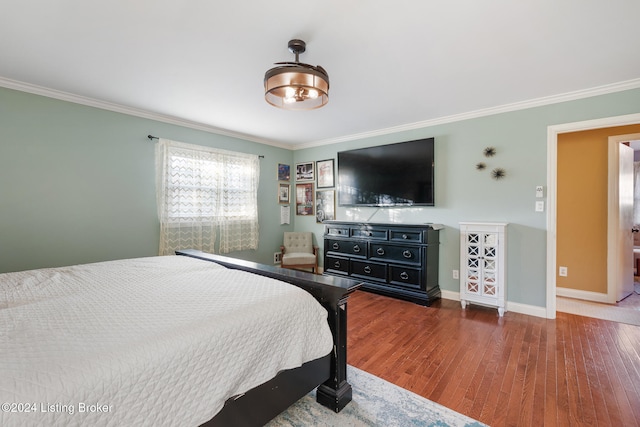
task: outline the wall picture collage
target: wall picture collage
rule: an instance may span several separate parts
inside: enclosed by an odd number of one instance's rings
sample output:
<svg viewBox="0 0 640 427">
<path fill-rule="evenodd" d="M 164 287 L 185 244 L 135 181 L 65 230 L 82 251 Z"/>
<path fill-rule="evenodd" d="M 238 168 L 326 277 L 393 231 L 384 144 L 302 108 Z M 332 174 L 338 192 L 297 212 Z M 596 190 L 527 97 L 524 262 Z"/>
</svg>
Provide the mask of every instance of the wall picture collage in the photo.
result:
<svg viewBox="0 0 640 427">
<path fill-rule="evenodd" d="M 295 167 L 295 193 L 291 196 L 291 174 L 290 165 L 278 164 L 278 202 L 283 205 L 295 202 L 295 214 L 302 216 L 316 216 L 316 222 L 321 223 L 326 220 L 335 220 L 335 164 L 334 159 L 320 160 L 322 161 L 297 163 Z M 292 197 L 296 198 L 292 202 Z"/>
</svg>

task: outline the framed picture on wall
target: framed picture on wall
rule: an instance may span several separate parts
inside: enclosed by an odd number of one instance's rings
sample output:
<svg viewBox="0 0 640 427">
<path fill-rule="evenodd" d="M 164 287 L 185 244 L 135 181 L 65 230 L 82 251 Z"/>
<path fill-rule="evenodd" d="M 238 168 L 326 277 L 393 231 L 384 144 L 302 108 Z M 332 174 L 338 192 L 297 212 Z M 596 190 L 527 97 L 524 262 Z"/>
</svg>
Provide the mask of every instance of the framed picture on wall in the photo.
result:
<svg viewBox="0 0 640 427">
<path fill-rule="evenodd" d="M 314 181 L 315 177 L 314 176 L 314 162 L 308 162 L 304 163 L 300 163 L 296 164 L 296 181 Z"/>
<path fill-rule="evenodd" d="M 317 186 L 319 188 L 329 188 L 334 187 L 334 159 L 330 159 L 326 160 L 318 161 L 316 162 Z"/>
<path fill-rule="evenodd" d="M 296 184 L 296 215 L 313 215 L 314 211 L 314 187 L 313 183 L 305 183 L 303 184 Z"/>
<path fill-rule="evenodd" d="M 290 179 L 290 165 L 284 164 L 278 164 L 277 177 L 278 181 L 289 181 Z"/>
<path fill-rule="evenodd" d="M 290 203 L 290 184 L 286 183 L 279 183 L 278 186 L 278 202 L 281 204 L 286 204 Z"/>
<path fill-rule="evenodd" d="M 316 214 L 316 222 L 321 223 L 326 220 L 335 220 L 335 190 L 320 190 L 316 192 L 316 201 L 315 206 Z"/>
</svg>

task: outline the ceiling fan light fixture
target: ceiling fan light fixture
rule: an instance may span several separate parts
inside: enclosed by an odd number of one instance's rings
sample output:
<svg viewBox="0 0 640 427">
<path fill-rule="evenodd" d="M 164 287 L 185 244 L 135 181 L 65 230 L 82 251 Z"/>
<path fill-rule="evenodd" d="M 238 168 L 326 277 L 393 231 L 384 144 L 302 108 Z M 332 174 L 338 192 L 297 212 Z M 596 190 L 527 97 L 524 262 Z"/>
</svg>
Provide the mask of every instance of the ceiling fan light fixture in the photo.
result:
<svg viewBox="0 0 640 427">
<path fill-rule="evenodd" d="M 287 62 L 275 63 L 276 67 L 272 68 L 265 73 L 264 81 L 265 93 L 265 100 L 270 104 L 277 107 L 290 110 L 309 110 L 322 107 L 328 102 L 329 80 L 327 72 L 320 66 L 313 66 L 298 62 L 299 54 L 306 50 L 306 43 L 301 40 L 294 39 L 289 42 L 288 46 L 290 51 L 295 54 L 295 62 Z"/>
</svg>

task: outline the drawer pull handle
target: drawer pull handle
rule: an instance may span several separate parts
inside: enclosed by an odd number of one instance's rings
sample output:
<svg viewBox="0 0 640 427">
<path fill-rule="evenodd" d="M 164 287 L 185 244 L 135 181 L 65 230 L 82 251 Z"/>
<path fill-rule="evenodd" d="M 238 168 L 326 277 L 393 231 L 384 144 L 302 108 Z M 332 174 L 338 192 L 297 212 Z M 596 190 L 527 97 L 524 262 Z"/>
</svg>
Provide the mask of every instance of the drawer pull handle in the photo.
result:
<svg viewBox="0 0 640 427">
<path fill-rule="evenodd" d="M 402 252 L 403 256 L 404 257 L 408 259 L 412 258 L 412 253 L 408 250 L 406 250 Z"/>
<path fill-rule="evenodd" d="M 364 272 L 368 274 L 372 273 L 371 272 L 371 270 L 370 266 L 365 266 L 364 268 Z"/>
<path fill-rule="evenodd" d="M 360 245 L 354 245 L 353 249 L 354 253 L 359 253 L 361 250 L 362 249 L 358 246 Z"/>
<path fill-rule="evenodd" d="M 381 256 L 385 254 L 385 252 L 383 248 L 378 248 L 376 252 L 377 252 L 377 254 Z"/>
<path fill-rule="evenodd" d="M 339 263 L 341 262 L 337 261 L 334 263 L 334 267 L 338 269 L 339 269 L 341 264 Z"/>
<path fill-rule="evenodd" d="M 400 275 L 400 278 L 404 280 L 407 280 L 409 277 L 408 273 L 407 273 L 403 271 Z"/>
<path fill-rule="evenodd" d="M 370 231 L 369 231 L 367 232 L 366 233 L 367 236 L 371 236 L 374 234 Z"/>
<path fill-rule="evenodd" d="M 334 242 L 332 246 L 334 250 L 338 250 L 339 248 L 339 244 L 336 242 Z"/>
<path fill-rule="evenodd" d="M 403 240 L 404 238 L 405 240 L 409 238 L 407 234 L 403 234 L 402 236 Z"/>
</svg>

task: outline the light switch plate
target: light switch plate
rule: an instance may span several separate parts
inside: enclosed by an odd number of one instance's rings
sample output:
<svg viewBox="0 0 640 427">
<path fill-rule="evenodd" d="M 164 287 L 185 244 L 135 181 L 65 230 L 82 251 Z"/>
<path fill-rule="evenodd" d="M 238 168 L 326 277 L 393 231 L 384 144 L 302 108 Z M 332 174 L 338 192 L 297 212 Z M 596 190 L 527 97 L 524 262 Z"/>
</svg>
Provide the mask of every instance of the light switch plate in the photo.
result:
<svg viewBox="0 0 640 427">
<path fill-rule="evenodd" d="M 536 201 L 535 206 L 535 211 L 538 212 L 544 212 L 544 201 Z"/>
</svg>

